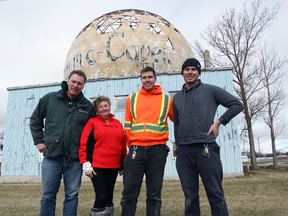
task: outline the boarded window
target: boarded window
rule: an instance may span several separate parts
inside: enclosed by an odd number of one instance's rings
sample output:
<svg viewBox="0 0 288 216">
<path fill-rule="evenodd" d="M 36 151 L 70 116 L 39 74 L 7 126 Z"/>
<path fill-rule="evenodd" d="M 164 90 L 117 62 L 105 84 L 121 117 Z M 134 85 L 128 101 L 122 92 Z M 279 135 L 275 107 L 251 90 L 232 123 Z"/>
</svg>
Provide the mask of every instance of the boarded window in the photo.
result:
<svg viewBox="0 0 288 216">
<path fill-rule="evenodd" d="M 126 102 L 128 95 L 122 95 L 120 96 L 115 96 L 115 111 L 118 112 L 123 112 L 125 111 L 126 103 Z"/>
</svg>

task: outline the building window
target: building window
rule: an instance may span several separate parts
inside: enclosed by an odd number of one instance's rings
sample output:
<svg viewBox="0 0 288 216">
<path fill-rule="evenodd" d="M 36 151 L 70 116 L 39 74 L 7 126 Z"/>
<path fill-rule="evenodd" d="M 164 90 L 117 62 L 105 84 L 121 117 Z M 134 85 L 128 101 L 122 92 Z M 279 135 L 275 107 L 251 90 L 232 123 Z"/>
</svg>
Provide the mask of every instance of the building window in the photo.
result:
<svg viewBox="0 0 288 216">
<path fill-rule="evenodd" d="M 126 103 L 126 102 L 128 95 L 123 95 L 121 96 L 115 96 L 115 111 L 119 112 L 123 112 L 125 111 Z"/>
</svg>

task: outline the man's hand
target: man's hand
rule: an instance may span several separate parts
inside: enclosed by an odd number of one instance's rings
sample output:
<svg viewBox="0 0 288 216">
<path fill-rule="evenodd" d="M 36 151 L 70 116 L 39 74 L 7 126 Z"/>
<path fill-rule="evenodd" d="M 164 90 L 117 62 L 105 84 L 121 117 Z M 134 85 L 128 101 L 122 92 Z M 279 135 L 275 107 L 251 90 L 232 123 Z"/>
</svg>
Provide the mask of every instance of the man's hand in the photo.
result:
<svg viewBox="0 0 288 216">
<path fill-rule="evenodd" d="M 210 135 L 212 132 L 215 138 L 218 136 L 219 132 L 219 128 L 221 124 L 222 123 L 218 120 L 213 123 L 215 124 L 212 124 L 207 134 L 208 135 Z"/>
<path fill-rule="evenodd" d="M 39 143 L 36 145 L 40 153 L 45 153 L 49 150 L 48 149 L 44 143 Z"/>
</svg>

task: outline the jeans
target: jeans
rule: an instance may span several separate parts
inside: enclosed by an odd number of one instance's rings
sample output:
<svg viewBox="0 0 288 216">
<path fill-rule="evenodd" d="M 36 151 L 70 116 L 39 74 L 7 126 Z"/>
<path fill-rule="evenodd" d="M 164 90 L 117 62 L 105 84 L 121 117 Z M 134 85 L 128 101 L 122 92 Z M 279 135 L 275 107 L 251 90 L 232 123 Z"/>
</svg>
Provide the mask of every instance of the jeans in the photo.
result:
<svg viewBox="0 0 288 216">
<path fill-rule="evenodd" d="M 136 211 L 138 197 L 140 192 L 144 173 L 146 178 L 146 186 L 147 190 L 146 195 L 146 216 L 159 216 L 162 202 L 161 199 L 161 193 L 163 181 L 164 171 L 165 166 L 166 162 L 166 158 L 168 153 L 166 149 L 166 145 L 156 145 L 145 147 L 137 146 L 136 150 L 134 146 L 130 147 L 129 152 L 127 156 L 125 161 L 123 181 L 124 187 L 122 194 L 121 204 L 122 208 L 122 216 L 134 216 Z M 136 152 L 136 156 L 133 160 L 132 156 L 134 150 Z"/>
<path fill-rule="evenodd" d="M 63 175 L 65 198 L 63 205 L 63 216 L 77 216 L 78 199 L 78 195 L 81 183 L 82 171 L 82 167 L 78 161 L 73 161 L 69 159 L 65 158 L 57 159 L 47 159 L 45 156 L 42 163 L 42 194 L 41 205 L 40 216 L 54 216 L 56 207 L 56 197 L 61 183 L 62 175 Z"/>
<path fill-rule="evenodd" d="M 94 188 L 95 194 L 95 201 L 93 207 L 94 208 L 102 208 L 109 207 L 113 207 L 113 194 L 117 176 L 118 174 L 119 169 L 118 168 L 114 169 L 102 168 L 94 168 L 94 172 L 95 171 L 97 175 L 94 176 L 91 180 Z"/>
<path fill-rule="evenodd" d="M 229 216 L 226 203 L 224 196 L 224 192 L 222 186 L 223 173 L 222 164 L 220 158 L 220 148 L 217 143 L 209 143 L 208 146 L 210 156 L 204 155 L 204 144 L 193 144 L 185 146 L 177 146 L 176 153 L 177 154 L 176 165 L 177 170 L 185 197 L 185 216 L 200 216 L 199 195 L 199 174 L 203 184 L 208 198 L 211 209 L 211 216 Z"/>
</svg>

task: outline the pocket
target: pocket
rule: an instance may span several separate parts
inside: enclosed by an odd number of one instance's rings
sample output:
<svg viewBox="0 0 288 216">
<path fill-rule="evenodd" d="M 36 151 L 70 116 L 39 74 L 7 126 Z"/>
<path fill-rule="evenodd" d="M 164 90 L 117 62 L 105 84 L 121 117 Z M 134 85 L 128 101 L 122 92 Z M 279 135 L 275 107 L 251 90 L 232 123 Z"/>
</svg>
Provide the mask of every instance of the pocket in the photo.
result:
<svg viewBox="0 0 288 216">
<path fill-rule="evenodd" d="M 205 125 L 203 121 L 200 117 L 187 117 L 187 115 L 179 115 L 178 133 L 181 138 L 185 138 L 192 137 L 199 138 L 204 136 L 205 138 L 207 135 L 207 130 L 205 130 Z"/>
<path fill-rule="evenodd" d="M 89 118 L 89 115 L 88 111 L 81 109 L 80 108 L 77 112 L 76 122 L 80 124 L 81 125 L 85 125 Z"/>
<path fill-rule="evenodd" d="M 208 146 L 209 151 L 212 152 L 219 154 L 220 154 L 220 147 L 216 142 L 214 143 L 209 143 Z"/>
<path fill-rule="evenodd" d="M 62 140 L 61 136 L 57 135 L 53 135 L 49 136 L 45 136 L 44 141 L 44 143 L 48 149 L 48 151 L 44 154 L 49 158 L 55 158 L 61 155 L 61 138 Z"/>
<path fill-rule="evenodd" d="M 166 158 L 168 155 L 168 153 L 170 150 L 168 146 L 166 145 L 161 144 L 161 145 L 154 146 L 159 150 L 159 154 L 162 155 L 163 154 Z M 167 146 L 169 150 L 168 152 L 167 148 Z"/>
</svg>

